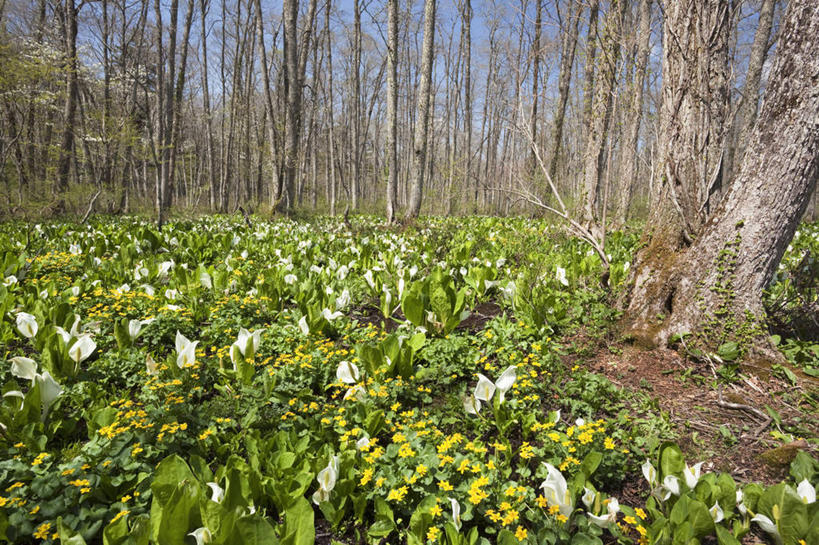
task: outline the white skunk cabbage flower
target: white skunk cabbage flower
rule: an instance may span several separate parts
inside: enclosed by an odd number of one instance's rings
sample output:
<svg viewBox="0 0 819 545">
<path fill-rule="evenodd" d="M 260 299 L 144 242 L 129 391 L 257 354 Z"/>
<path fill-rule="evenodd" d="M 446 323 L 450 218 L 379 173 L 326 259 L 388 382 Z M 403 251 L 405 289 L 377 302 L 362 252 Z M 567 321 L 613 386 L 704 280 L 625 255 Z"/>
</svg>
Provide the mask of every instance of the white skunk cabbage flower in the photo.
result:
<svg viewBox="0 0 819 545">
<path fill-rule="evenodd" d="M 334 455 L 329 461 L 327 466 L 318 473 L 317 477 L 317 481 L 319 485 L 319 489 L 313 494 L 313 501 L 316 505 L 329 500 L 330 494 L 334 487 L 338 476 L 338 456 Z"/>
<path fill-rule="evenodd" d="M 96 344 L 90 335 L 85 334 L 79 337 L 69 349 L 69 355 L 73 361 L 78 364 L 87 359 L 93 352 L 96 348 Z"/>
<path fill-rule="evenodd" d="M 195 364 L 196 359 L 195 350 L 199 341 L 194 341 L 192 342 L 178 331 L 176 334 L 175 344 L 177 355 L 177 366 L 181 368 Z"/>
<path fill-rule="evenodd" d="M 505 394 L 513 385 L 516 380 L 516 366 L 513 365 L 508 367 L 496 381 L 495 385 L 499 393 L 499 402 L 503 404 Z"/>
<path fill-rule="evenodd" d="M 337 367 L 336 376 L 341 382 L 352 385 L 357 383 L 359 379 L 359 370 L 356 365 L 348 361 L 341 361 Z"/>
<path fill-rule="evenodd" d="M 543 490 L 543 494 L 547 501 L 552 505 L 557 505 L 561 514 L 569 518 L 573 511 L 573 501 L 565 479 L 560 471 L 549 463 L 543 463 L 547 467 L 548 473 L 547 478 L 542 482 L 540 486 Z"/>
<path fill-rule="evenodd" d="M 211 501 L 218 503 L 222 502 L 224 498 L 225 492 L 216 482 L 208 482 L 206 486 L 210 487 L 212 492 L 211 497 Z"/>
<path fill-rule="evenodd" d="M 701 475 L 701 468 L 704 462 L 700 462 L 691 467 L 686 464 L 683 473 L 686 483 L 689 489 L 694 489 L 696 486 Z"/>
<path fill-rule="evenodd" d="M 613 497 L 608 500 L 606 505 L 607 513 L 601 516 L 597 516 L 590 513 L 587 513 L 591 521 L 599 527 L 604 528 L 616 523 L 617 514 L 620 510 L 619 505 L 619 501 Z"/>
<path fill-rule="evenodd" d="M 206 527 L 201 527 L 186 535 L 193 536 L 196 541 L 196 545 L 203 545 L 211 543 L 213 538 L 212 533 Z"/>
<path fill-rule="evenodd" d="M 495 384 L 484 375 L 479 373 L 478 376 L 478 383 L 474 391 L 474 395 L 477 400 L 489 403 L 496 389 Z"/>
<path fill-rule="evenodd" d="M 810 483 L 807 479 L 803 479 L 797 487 L 797 494 L 802 500 L 806 504 L 811 504 L 816 502 L 816 490 Z"/>
<path fill-rule="evenodd" d="M 39 327 L 35 317 L 29 313 L 23 312 L 18 312 L 16 316 L 16 323 L 18 331 L 27 338 L 32 338 L 37 334 Z"/>
<path fill-rule="evenodd" d="M 457 500 L 453 498 L 449 497 L 450 503 L 451 503 L 453 524 L 455 526 L 456 530 L 460 530 L 462 526 L 460 515 L 461 508 Z"/>
</svg>

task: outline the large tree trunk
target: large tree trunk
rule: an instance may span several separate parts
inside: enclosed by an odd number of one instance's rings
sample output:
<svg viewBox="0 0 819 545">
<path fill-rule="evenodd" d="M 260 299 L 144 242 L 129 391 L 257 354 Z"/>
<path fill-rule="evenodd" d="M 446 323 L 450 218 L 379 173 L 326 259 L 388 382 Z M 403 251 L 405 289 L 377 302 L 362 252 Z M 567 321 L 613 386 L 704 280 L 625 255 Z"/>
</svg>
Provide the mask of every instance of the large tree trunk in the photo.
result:
<svg viewBox="0 0 819 545">
<path fill-rule="evenodd" d="M 720 172 L 721 152 L 729 106 L 729 90 L 727 73 L 730 27 L 730 0 L 686 0 L 667 4 L 664 13 L 663 86 L 660 110 L 658 188 L 652 195 L 651 212 L 646 228 L 643 249 L 637 253 L 633 275 L 635 280 L 628 312 L 629 330 L 644 330 L 656 322 L 658 316 L 668 317 L 671 293 L 667 284 L 670 267 L 677 253 L 690 245 L 708 214 L 708 197 Z"/>
<path fill-rule="evenodd" d="M 631 334 L 652 344 L 665 343 L 671 335 L 691 332 L 701 344 L 712 347 L 728 340 L 762 339 L 765 328 L 761 291 L 771 280 L 815 188 L 819 167 L 819 98 L 815 78 L 819 71 L 819 13 L 813 1 L 794 1 L 790 3 L 780 38 L 777 57 L 770 75 L 762 109 L 749 141 L 748 149 L 736 180 L 711 218 L 706 222 L 691 247 L 676 253 L 671 246 L 657 258 L 642 256 L 655 270 L 640 265 L 626 318 Z M 655 217 L 648 229 L 664 230 Z M 662 312 L 649 313 L 649 307 Z M 765 348 L 764 342 L 752 346 Z"/>
<path fill-rule="evenodd" d="M 430 95 L 434 46 L 434 35 L 436 0 L 425 0 L 424 21 L 424 35 L 422 49 L 422 60 L 417 102 L 417 109 L 413 151 L 413 180 L 410 190 L 410 198 L 405 219 L 416 218 L 420 213 L 425 170 L 427 165 L 426 157 L 428 145 L 428 140 L 430 112 Z"/>
</svg>

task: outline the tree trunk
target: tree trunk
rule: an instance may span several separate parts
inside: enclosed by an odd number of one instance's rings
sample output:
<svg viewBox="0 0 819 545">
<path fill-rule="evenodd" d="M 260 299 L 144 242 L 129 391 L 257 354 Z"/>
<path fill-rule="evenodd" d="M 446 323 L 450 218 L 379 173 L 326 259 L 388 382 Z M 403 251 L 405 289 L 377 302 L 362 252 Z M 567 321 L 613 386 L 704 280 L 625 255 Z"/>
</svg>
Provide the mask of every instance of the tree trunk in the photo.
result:
<svg viewBox="0 0 819 545">
<path fill-rule="evenodd" d="M 593 102 L 591 123 L 586 128 L 588 132 L 584 155 L 583 190 L 584 204 L 580 220 L 587 225 L 594 225 L 598 216 L 598 200 L 601 177 L 604 165 L 604 153 L 610 125 L 613 93 L 615 88 L 617 69 L 619 59 L 621 26 L 628 0 L 612 0 L 605 17 L 603 34 L 599 59 L 600 66 L 597 72 L 596 90 Z"/>
<path fill-rule="evenodd" d="M 395 220 L 397 204 L 398 164 L 397 131 L 398 115 L 397 117 L 398 95 L 397 68 L 398 56 L 398 0 L 388 0 L 388 87 L 387 106 L 388 128 L 387 140 L 388 172 L 386 204 L 387 221 L 391 223 Z"/>
<path fill-rule="evenodd" d="M 424 34 L 422 50 L 422 59 L 420 79 L 418 90 L 416 119 L 413 152 L 413 180 L 410 191 L 410 198 L 406 215 L 407 220 L 415 218 L 420 214 L 428 141 L 430 113 L 430 96 L 434 47 L 434 36 L 436 0 L 425 0 L 424 19 Z"/>
<path fill-rule="evenodd" d="M 66 71 L 67 87 L 64 108 L 64 125 L 57 170 L 57 190 L 61 193 L 67 191 L 71 165 L 74 158 L 74 143 L 75 121 L 78 97 L 78 76 L 77 37 L 78 27 L 75 0 L 66 0 L 64 17 L 66 54 L 67 60 Z"/>
<path fill-rule="evenodd" d="M 630 95 L 630 103 L 627 107 L 626 136 L 621 159 L 620 191 L 617 209 L 617 219 L 622 225 L 627 219 L 633 189 L 637 183 L 638 142 L 643 106 L 643 93 L 650 46 L 651 26 L 651 14 L 652 0 L 640 0 L 638 31 L 638 42 L 633 85 Z"/>
<path fill-rule="evenodd" d="M 664 344 L 672 334 L 693 333 L 700 344 L 713 347 L 729 340 L 743 341 L 763 339 L 766 333 L 761 295 L 773 276 L 814 190 L 819 170 L 819 96 L 816 90 L 816 76 L 819 72 L 819 13 L 814 2 L 793 0 L 789 5 L 760 115 L 751 135 L 747 151 L 737 178 L 714 214 L 704 225 L 699 235 L 689 248 L 676 252 L 670 246 L 658 257 L 646 259 L 646 252 L 640 253 L 652 268 L 639 263 L 625 325 L 630 333 L 638 339 L 653 344 Z M 655 217 L 646 228 L 661 231 L 666 228 Z M 765 351 L 765 342 L 752 345 Z M 675 156 L 666 148 L 666 158 Z"/>
<path fill-rule="evenodd" d="M 587 32 L 585 59 L 584 81 L 583 92 L 583 127 L 588 127 L 591 120 L 595 80 L 595 69 L 598 37 L 597 34 L 597 23 L 599 11 L 599 0 L 591 0 L 589 10 L 589 20 Z"/>
<path fill-rule="evenodd" d="M 558 103 L 554 119 L 548 170 L 550 177 L 555 179 L 563 135 L 563 129 L 573 66 L 578 37 L 578 29 L 580 18 L 580 6 L 575 0 L 570 0 L 570 5 L 567 20 L 566 18 L 567 27 L 563 34 L 560 65 L 558 79 Z"/>
<path fill-rule="evenodd" d="M 278 209 L 288 211 L 292 209 L 295 192 L 295 182 L 298 154 L 299 133 L 301 102 L 301 92 L 300 79 L 298 73 L 298 49 L 297 38 L 298 0 L 284 0 L 284 60 L 285 66 L 287 103 L 285 121 L 284 178 L 283 186 L 284 194 L 279 196 Z"/>
</svg>

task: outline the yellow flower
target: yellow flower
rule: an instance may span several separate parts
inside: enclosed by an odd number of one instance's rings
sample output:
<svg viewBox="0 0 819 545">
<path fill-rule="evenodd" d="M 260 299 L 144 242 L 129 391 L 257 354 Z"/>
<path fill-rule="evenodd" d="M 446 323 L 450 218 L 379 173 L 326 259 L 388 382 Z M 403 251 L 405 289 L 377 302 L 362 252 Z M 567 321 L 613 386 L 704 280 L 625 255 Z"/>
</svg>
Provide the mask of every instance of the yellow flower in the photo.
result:
<svg viewBox="0 0 819 545">
<path fill-rule="evenodd" d="M 48 533 L 52 525 L 53 524 L 49 522 L 45 522 L 39 526 L 33 535 L 34 538 L 41 539 L 48 539 Z"/>
<path fill-rule="evenodd" d="M 360 480 L 360 486 L 364 486 L 372 480 L 373 472 L 373 468 L 369 468 L 364 471 L 362 478 Z"/>
<path fill-rule="evenodd" d="M 37 505 L 28 513 L 31 515 L 33 515 L 39 512 L 41 506 Z"/>
<path fill-rule="evenodd" d="M 644 510 L 640 508 L 636 508 L 635 511 L 636 515 L 641 519 L 645 520 L 646 518 L 646 514 Z"/>
<path fill-rule="evenodd" d="M 449 491 L 453 490 L 453 486 L 446 480 L 445 480 L 438 482 L 438 487 L 443 491 Z"/>
<path fill-rule="evenodd" d="M 641 536 L 646 536 L 647 534 L 647 532 L 645 528 L 641 525 L 637 525 L 636 528 L 638 532 L 639 532 Z"/>
<path fill-rule="evenodd" d="M 86 487 L 80 489 L 81 494 L 85 494 L 90 492 L 92 488 Z"/>
<path fill-rule="evenodd" d="M 604 442 L 604 447 L 609 450 L 613 450 L 615 448 L 615 444 L 611 437 L 606 437 L 605 441 Z"/>
<path fill-rule="evenodd" d="M 632 516 L 626 516 L 623 520 L 625 521 L 624 522 L 630 525 L 636 525 L 637 523 L 636 519 Z"/>
<path fill-rule="evenodd" d="M 426 466 L 422 464 L 420 464 L 416 467 L 416 471 L 419 475 L 423 476 L 426 475 L 427 471 L 428 471 Z"/>
<path fill-rule="evenodd" d="M 437 504 L 430 508 L 429 513 L 434 517 L 436 517 L 442 514 L 442 508 L 438 505 Z"/>
<path fill-rule="evenodd" d="M 547 504 L 547 501 L 545 497 L 541 495 L 542 496 L 538 496 L 535 500 L 537 505 L 542 508 L 545 508 Z"/>
<path fill-rule="evenodd" d="M 569 519 L 564 515 L 562 514 L 558 514 L 556 518 L 559 522 L 564 523 Z"/>
<path fill-rule="evenodd" d="M 519 525 L 515 533 L 515 537 L 516 537 L 518 541 L 522 541 L 526 539 L 528 534 L 527 530 L 521 526 Z"/>
<path fill-rule="evenodd" d="M 397 489 L 392 489 L 388 494 L 387 501 L 402 501 L 408 492 L 408 489 L 405 485 Z"/>
<path fill-rule="evenodd" d="M 123 510 L 113 517 L 110 523 L 111 524 L 115 523 L 117 521 L 131 512 L 127 510 Z"/>
<path fill-rule="evenodd" d="M 558 513 L 559 511 L 559 505 L 551 505 L 548 510 L 549 514 L 554 515 Z"/>
<path fill-rule="evenodd" d="M 436 541 L 440 533 L 440 531 L 437 527 L 433 527 L 428 530 L 428 531 L 426 536 L 428 541 L 432 542 Z"/>
</svg>

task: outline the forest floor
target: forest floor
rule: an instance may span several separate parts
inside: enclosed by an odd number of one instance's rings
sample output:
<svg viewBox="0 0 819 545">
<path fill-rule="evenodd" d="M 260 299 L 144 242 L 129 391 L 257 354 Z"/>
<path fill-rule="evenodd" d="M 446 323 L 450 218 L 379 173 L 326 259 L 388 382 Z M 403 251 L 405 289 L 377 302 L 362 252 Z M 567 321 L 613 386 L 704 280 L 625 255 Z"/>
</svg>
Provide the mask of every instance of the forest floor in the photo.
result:
<svg viewBox="0 0 819 545">
<path fill-rule="evenodd" d="M 769 484 L 781 481 L 787 476 L 789 463 L 798 451 L 811 449 L 805 438 L 819 437 L 819 417 L 800 408 L 805 400 L 819 398 L 819 385 L 807 378 L 794 385 L 771 375 L 765 376 L 747 372 L 740 367 L 733 382 L 719 386 L 715 367 L 708 363 L 698 363 L 683 357 L 675 350 L 659 348 L 648 350 L 621 343 L 604 346 L 586 346 L 588 371 L 604 376 L 623 390 L 639 394 L 652 400 L 653 408 L 666 419 L 677 442 L 689 460 L 706 461 L 706 469 L 728 472 L 739 482 L 757 482 Z M 646 483 L 641 478 L 624 484 L 623 498 L 645 496 Z M 564 358 L 566 365 L 576 365 L 576 357 L 572 355 Z M 583 346 L 585 339 L 581 337 L 573 340 L 572 344 Z M 783 428 L 800 431 L 800 435 L 784 432 Z M 635 416 L 641 408 L 634 406 Z"/>
</svg>

